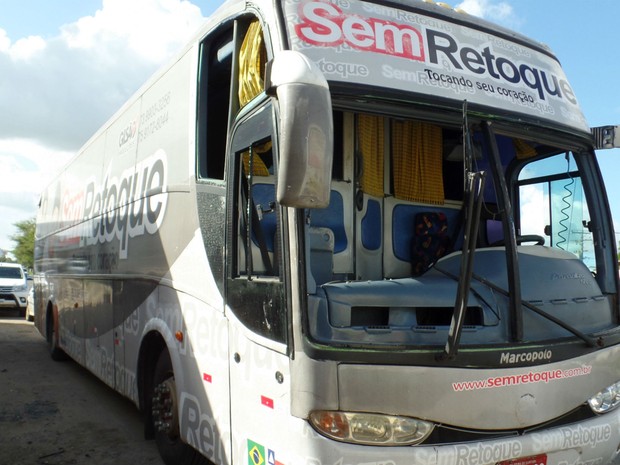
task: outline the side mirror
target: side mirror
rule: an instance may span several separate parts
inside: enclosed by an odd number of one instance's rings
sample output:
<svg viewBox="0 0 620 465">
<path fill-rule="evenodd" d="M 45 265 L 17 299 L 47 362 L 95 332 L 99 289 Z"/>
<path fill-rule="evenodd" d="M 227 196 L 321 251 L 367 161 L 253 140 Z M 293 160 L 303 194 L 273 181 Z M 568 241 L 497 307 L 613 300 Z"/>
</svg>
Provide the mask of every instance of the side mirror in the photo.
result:
<svg viewBox="0 0 620 465">
<path fill-rule="evenodd" d="M 283 51 L 266 65 L 265 89 L 268 95 L 276 97 L 279 105 L 278 144 L 280 157 L 278 170 L 277 201 L 284 206 L 300 208 L 325 208 L 329 204 L 333 149 L 333 122 L 331 100 L 327 81 L 316 65 L 301 53 L 293 51 Z"/>
</svg>

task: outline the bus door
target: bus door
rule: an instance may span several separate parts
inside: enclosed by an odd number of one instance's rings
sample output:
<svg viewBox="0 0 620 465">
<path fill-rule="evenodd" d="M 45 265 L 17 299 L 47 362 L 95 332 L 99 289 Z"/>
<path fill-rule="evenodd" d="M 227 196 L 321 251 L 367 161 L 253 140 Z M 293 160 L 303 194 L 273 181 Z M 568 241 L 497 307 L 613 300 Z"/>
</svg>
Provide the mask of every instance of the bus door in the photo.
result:
<svg viewBox="0 0 620 465">
<path fill-rule="evenodd" d="M 288 323 L 283 275 L 282 232 L 281 213 L 275 201 L 275 174 L 276 146 L 273 136 L 273 112 L 270 104 L 266 104 L 240 123 L 233 131 L 228 176 L 228 206 L 226 310 L 229 321 L 230 383 L 233 454 L 251 453 L 250 459 L 257 465 L 267 462 L 266 451 L 274 440 L 274 430 L 264 426 L 276 424 L 276 416 L 289 408 L 286 386 L 288 378 L 287 333 Z M 265 447 L 255 449 L 256 443 Z"/>
</svg>

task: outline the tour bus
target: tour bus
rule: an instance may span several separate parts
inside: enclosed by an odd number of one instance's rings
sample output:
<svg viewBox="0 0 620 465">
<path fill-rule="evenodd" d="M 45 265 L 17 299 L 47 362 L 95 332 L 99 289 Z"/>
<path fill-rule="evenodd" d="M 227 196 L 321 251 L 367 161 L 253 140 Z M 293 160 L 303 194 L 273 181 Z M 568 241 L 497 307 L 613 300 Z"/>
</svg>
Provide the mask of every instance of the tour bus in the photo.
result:
<svg viewBox="0 0 620 465">
<path fill-rule="evenodd" d="M 620 442 L 620 330 L 617 252 L 608 202 L 594 150 L 614 142 L 613 127 L 592 133 L 559 62 L 545 45 L 442 4 L 418 0 L 228 0 L 206 22 L 200 33 L 168 66 L 149 80 L 85 145 L 42 193 L 36 229 L 36 323 L 54 359 L 70 357 L 135 404 L 144 415 L 146 438 L 154 438 L 166 464 L 267 465 L 524 465 L 605 464 L 617 458 Z"/>
</svg>

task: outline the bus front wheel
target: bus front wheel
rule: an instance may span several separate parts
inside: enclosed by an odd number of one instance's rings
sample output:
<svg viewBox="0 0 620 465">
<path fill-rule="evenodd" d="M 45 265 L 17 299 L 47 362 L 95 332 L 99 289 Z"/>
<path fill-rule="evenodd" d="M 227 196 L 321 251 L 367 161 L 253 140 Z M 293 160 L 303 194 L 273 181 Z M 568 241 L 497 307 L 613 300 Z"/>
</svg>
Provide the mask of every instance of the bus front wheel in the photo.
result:
<svg viewBox="0 0 620 465">
<path fill-rule="evenodd" d="M 205 463 L 205 459 L 199 452 L 181 440 L 179 425 L 179 410 L 175 379 L 170 356 L 165 349 L 160 355 L 156 364 L 153 379 L 153 389 L 151 401 L 152 425 L 157 446 L 164 463 L 168 465 L 197 465 Z"/>
</svg>

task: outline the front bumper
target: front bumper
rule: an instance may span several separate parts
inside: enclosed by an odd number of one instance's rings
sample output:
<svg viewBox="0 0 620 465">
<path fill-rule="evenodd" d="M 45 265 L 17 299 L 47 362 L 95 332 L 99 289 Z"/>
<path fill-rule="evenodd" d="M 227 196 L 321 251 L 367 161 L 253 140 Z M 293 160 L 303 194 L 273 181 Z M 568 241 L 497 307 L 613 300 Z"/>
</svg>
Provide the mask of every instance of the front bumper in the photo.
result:
<svg viewBox="0 0 620 465">
<path fill-rule="evenodd" d="M 0 295 L 0 308 L 25 308 L 27 304 L 27 294 L 22 295 L 14 294 L 10 294 L 4 293 Z"/>
<path fill-rule="evenodd" d="M 297 447 L 278 453 L 278 461 L 287 465 L 455 465 L 514 465 L 543 463 L 549 465 L 588 464 L 606 465 L 619 460 L 620 434 L 620 409 L 613 411 L 586 421 L 512 437 L 483 441 L 477 441 L 442 445 L 397 447 L 379 447 L 355 445 L 336 442 L 319 435 L 306 422 L 301 433 L 305 440 Z M 268 437 L 253 440 L 263 444 L 266 449 L 275 450 L 282 438 Z"/>
</svg>

